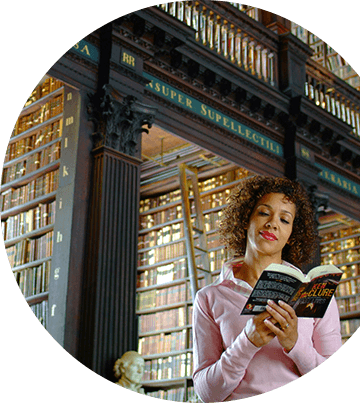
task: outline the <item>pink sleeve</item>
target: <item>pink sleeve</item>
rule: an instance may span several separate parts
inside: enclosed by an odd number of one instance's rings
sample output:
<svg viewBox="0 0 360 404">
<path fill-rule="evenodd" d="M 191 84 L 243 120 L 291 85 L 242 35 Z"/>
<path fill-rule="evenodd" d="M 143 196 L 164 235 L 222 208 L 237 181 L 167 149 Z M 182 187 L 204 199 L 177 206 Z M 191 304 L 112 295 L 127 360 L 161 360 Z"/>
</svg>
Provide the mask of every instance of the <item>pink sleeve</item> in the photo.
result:
<svg viewBox="0 0 360 404">
<path fill-rule="evenodd" d="M 253 356 L 261 349 L 256 347 L 247 339 L 244 330 L 225 351 L 223 348 L 223 344 L 219 326 L 214 320 L 208 305 L 206 297 L 198 294 L 194 303 L 193 335 L 194 341 L 194 371 L 193 376 L 195 391 L 203 402 L 217 402 L 224 401 L 235 389 L 244 377 L 246 369 Z"/>
<path fill-rule="evenodd" d="M 287 354 L 295 363 L 298 369 L 302 375 L 313 369 L 323 362 L 340 348 L 342 344 L 341 340 L 340 323 L 339 314 L 336 301 L 333 297 L 323 318 L 315 320 L 312 341 L 312 345 L 309 345 L 303 338 L 299 337 L 293 349 Z"/>
</svg>

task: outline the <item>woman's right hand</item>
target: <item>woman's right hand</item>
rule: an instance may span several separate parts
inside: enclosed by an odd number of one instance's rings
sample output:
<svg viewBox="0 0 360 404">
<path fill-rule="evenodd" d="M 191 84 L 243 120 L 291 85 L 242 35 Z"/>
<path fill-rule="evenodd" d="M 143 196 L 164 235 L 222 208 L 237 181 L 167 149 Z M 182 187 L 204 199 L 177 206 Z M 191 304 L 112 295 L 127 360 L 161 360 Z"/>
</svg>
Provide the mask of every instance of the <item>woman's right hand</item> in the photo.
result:
<svg viewBox="0 0 360 404">
<path fill-rule="evenodd" d="M 264 325 L 264 320 L 268 318 L 271 322 L 275 323 L 275 320 L 271 317 L 267 311 L 263 311 L 265 312 L 255 315 L 248 320 L 245 327 L 245 332 L 247 337 L 253 345 L 257 347 L 261 347 L 269 343 L 275 336 L 275 334 L 269 330 L 265 323 Z"/>
</svg>

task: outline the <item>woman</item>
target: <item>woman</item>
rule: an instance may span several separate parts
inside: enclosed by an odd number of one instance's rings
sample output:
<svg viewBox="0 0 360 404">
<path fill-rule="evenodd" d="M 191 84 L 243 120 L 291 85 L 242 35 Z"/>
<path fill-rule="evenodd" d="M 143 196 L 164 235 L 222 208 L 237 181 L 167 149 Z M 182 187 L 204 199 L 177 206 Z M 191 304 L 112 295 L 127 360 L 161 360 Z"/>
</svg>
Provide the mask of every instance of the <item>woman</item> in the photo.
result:
<svg viewBox="0 0 360 404">
<path fill-rule="evenodd" d="M 229 197 L 229 204 L 224 210 L 224 218 L 220 225 L 220 235 L 227 248 L 233 250 L 236 258 L 225 264 L 218 280 L 198 292 L 194 304 L 193 332 L 194 336 L 194 371 L 193 376 L 195 391 L 203 402 L 218 402 L 245 398 L 272 390 L 300 377 L 320 364 L 341 346 L 340 322 L 336 303 L 333 298 L 323 319 L 298 318 L 292 308 L 284 302 L 276 303 L 269 301 L 265 312 L 251 317 L 240 315 L 245 303 L 261 273 L 270 263 L 280 263 L 294 267 L 309 262 L 316 248 L 316 227 L 312 207 L 306 193 L 299 183 L 282 178 L 256 176 L 249 179 Z"/>
</svg>

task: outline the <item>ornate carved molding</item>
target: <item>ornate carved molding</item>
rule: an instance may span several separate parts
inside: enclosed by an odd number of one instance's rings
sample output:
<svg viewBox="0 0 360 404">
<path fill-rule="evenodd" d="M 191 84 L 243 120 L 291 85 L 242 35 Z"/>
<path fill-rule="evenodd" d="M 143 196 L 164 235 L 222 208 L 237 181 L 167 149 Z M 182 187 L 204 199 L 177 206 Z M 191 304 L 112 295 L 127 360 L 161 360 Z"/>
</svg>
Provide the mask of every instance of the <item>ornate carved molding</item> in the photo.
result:
<svg viewBox="0 0 360 404">
<path fill-rule="evenodd" d="M 138 144 L 140 140 L 140 135 L 144 132 L 148 133 L 148 129 L 142 127 L 146 124 L 149 129 L 153 124 L 156 112 L 156 108 L 139 103 L 136 98 L 132 96 L 128 96 L 124 98 L 123 102 L 120 102 L 115 99 L 113 89 L 108 85 L 103 87 L 104 93 L 100 98 L 98 94 L 93 95 L 89 95 L 90 101 L 87 108 L 89 119 L 94 125 L 94 130 L 92 137 L 94 149 L 102 146 L 106 146 L 116 151 L 132 156 L 136 156 L 138 151 Z"/>
</svg>

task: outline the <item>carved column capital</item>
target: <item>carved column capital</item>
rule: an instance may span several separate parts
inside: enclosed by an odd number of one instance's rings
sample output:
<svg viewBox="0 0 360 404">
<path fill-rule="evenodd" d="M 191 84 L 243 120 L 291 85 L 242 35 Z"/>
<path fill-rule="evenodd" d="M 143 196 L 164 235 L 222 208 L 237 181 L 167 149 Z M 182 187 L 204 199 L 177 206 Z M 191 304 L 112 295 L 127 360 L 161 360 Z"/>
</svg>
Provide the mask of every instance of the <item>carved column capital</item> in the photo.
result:
<svg viewBox="0 0 360 404">
<path fill-rule="evenodd" d="M 112 149 L 131 156 L 136 156 L 138 153 L 138 144 L 140 140 L 140 135 L 144 132 L 148 133 L 148 129 L 144 128 L 145 124 L 150 129 L 154 121 L 156 112 L 156 108 L 141 103 L 133 96 L 126 96 L 121 103 L 115 98 L 113 89 L 108 85 L 103 86 L 103 96 L 99 97 L 99 94 L 89 95 L 90 102 L 87 107 L 87 111 L 89 116 L 89 120 L 93 122 L 94 126 L 94 130 L 92 137 L 94 149 L 102 146 L 106 146 Z"/>
</svg>

